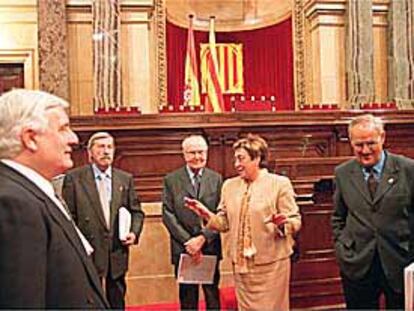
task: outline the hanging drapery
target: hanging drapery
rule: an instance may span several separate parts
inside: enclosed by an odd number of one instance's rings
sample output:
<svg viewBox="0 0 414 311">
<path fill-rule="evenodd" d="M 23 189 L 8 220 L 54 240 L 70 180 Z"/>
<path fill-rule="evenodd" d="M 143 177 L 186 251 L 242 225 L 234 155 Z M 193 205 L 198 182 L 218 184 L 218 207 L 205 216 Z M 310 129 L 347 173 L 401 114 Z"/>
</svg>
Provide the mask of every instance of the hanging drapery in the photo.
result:
<svg viewBox="0 0 414 311">
<path fill-rule="evenodd" d="M 389 40 L 388 44 L 389 58 L 389 76 L 388 81 L 389 99 L 395 101 L 400 109 L 410 109 L 414 108 L 414 19 L 414 0 L 390 1 L 389 22 Z"/>
<path fill-rule="evenodd" d="M 121 99 L 121 71 L 120 48 L 120 0 L 94 0 L 92 8 L 93 14 L 93 68 L 94 90 L 94 107 L 95 111 L 102 110 L 115 109 L 122 106 Z"/>
<path fill-rule="evenodd" d="M 206 90 L 207 95 L 205 101 L 206 111 L 211 112 L 225 112 L 224 100 L 222 90 L 222 81 L 219 80 L 219 71 L 217 54 L 216 47 L 216 43 L 214 26 L 215 18 L 211 16 L 210 20 L 209 35 L 209 51 L 206 56 L 207 76 L 205 80 Z"/>
<path fill-rule="evenodd" d="M 185 85 L 183 97 L 184 97 L 184 106 L 200 106 L 200 99 L 199 82 L 198 67 L 194 40 L 193 27 L 193 17 L 191 14 L 190 19 L 187 40 L 187 48 L 185 60 Z"/>
<path fill-rule="evenodd" d="M 277 110 L 294 110 L 293 58 L 291 18 L 280 23 L 264 28 L 246 31 L 226 32 L 215 32 L 218 44 L 238 44 L 242 45 L 243 79 L 243 94 L 249 96 L 254 95 L 258 98 L 265 95 L 267 99 L 274 95 Z M 184 88 L 184 66 L 187 29 L 175 25 L 167 21 L 167 54 L 168 102 L 177 112 L 182 102 L 182 96 Z M 194 31 L 194 35 L 197 61 L 200 65 L 200 44 L 209 42 L 208 31 Z M 231 99 L 235 93 L 224 94 L 225 111 L 231 111 Z M 203 103 L 203 93 L 200 99 Z"/>
<path fill-rule="evenodd" d="M 358 107 L 364 103 L 374 102 L 375 97 L 375 89 L 373 71 L 373 59 L 374 55 L 373 46 L 373 30 L 372 0 L 367 0 L 363 1 L 357 0 L 350 0 L 347 2 L 346 43 L 346 66 L 348 93 L 350 108 Z"/>
</svg>

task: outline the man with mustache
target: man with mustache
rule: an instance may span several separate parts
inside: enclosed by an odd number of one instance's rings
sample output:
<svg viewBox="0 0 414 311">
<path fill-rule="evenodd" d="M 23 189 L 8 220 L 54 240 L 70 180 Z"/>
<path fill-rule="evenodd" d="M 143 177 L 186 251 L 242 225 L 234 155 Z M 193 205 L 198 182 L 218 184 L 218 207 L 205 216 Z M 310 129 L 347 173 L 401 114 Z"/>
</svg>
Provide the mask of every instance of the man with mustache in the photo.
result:
<svg viewBox="0 0 414 311">
<path fill-rule="evenodd" d="M 97 132 L 90 137 L 87 148 L 90 164 L 70 171 L 64 179 L 62 192 L 76 223 L 94 248 L 93 258 L 95 266 L 100 277 L 108 300 L 113 309 L 125 309 L 124 297 L 126 292 L 125 274 L 128 268 L 129 245 L 137 244 L 142 229 L 144 217 L 134 186 L 133 175 L 112 167 L 115 149 L 114 140 L 110 134 L 105 132 Z M 131 226 L 130 231 L 123 240 L 119 240 L 119 209 L 122 207 L 126 208 L 131 215 Z"/>
</svg>

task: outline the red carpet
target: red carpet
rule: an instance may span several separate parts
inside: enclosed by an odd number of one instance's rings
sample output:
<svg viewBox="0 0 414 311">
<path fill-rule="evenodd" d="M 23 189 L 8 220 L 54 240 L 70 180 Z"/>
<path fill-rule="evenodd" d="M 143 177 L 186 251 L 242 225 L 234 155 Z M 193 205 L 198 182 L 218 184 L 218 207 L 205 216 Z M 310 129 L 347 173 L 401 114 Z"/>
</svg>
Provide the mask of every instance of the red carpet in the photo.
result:
<svg viewBox="0 0 414 311">
<path fill-rule="evenodd" d="M 125 310 L 132 311 L 175 311 L 179 310 L 179 305 L 177 301 L 172 303 L 166 303 L 156 304 L 137 306 L 128 306 Z M 234 287 L 229 287 L 231 288 L 226 288 L 220 289 L 221 310 L 237 310 L 237 304 L 235 296 Z M 199 305 L 199 310 L 205 310 L 205 302 L 200 300 Z"/>
</svg>

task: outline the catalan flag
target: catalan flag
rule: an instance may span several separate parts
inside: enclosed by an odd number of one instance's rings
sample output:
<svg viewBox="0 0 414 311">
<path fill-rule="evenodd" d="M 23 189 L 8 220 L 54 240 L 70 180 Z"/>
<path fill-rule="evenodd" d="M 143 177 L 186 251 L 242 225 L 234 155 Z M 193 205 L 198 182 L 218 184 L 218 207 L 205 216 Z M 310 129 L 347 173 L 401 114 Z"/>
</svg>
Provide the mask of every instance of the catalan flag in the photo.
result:
<svg viewBox="0 0 414 311">
<path fill-rule="evenodd" d="M 219 78 L 219 72 L 215 39 L 214 24 L 214 17 L 210 17 L 209 42 L 209 50 L 211 52 L 207 54 L 207 71 L 208 73 L 206 81 L 207 86 L 206 107 L 206 111 L 211 112 L 221 112 L 225 111 L 224 104 L 224 100 L 223 96 L 222 87 Z"/>
<path fill-rule="evenodd" d="M 190 19 L 188 31 L 187 42 L 187 48 L 185 62 L 185 85 L 183 97 L 184 97 L 184 106 L 200 106 L 200 97 L 199 88 L 198 73 L 196 55 L 194 39 L 193 28 L 193 17 L 194 16 L 190 15 Z"/>
</svg>

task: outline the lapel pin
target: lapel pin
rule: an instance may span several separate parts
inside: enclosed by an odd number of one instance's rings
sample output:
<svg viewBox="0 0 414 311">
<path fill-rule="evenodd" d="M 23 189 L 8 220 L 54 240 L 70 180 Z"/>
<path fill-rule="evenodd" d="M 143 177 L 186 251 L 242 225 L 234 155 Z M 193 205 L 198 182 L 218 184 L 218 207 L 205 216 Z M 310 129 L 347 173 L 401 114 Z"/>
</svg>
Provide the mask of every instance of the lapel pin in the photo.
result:
<svg viewBox="0 0 414 311">
<path fill-rule="evenodd" d="M 123 190 L 123 186 L 120 186 L 119 189 L 120 192 L 124 191 Z"/>
<path fill-rule="evenodd" d="M 391 184 L 393 184 L 395 180 L 394 181 L 394 177 L 393 179 L 392 177 L 388 179 L 388 183 Z"/>
</svg>

